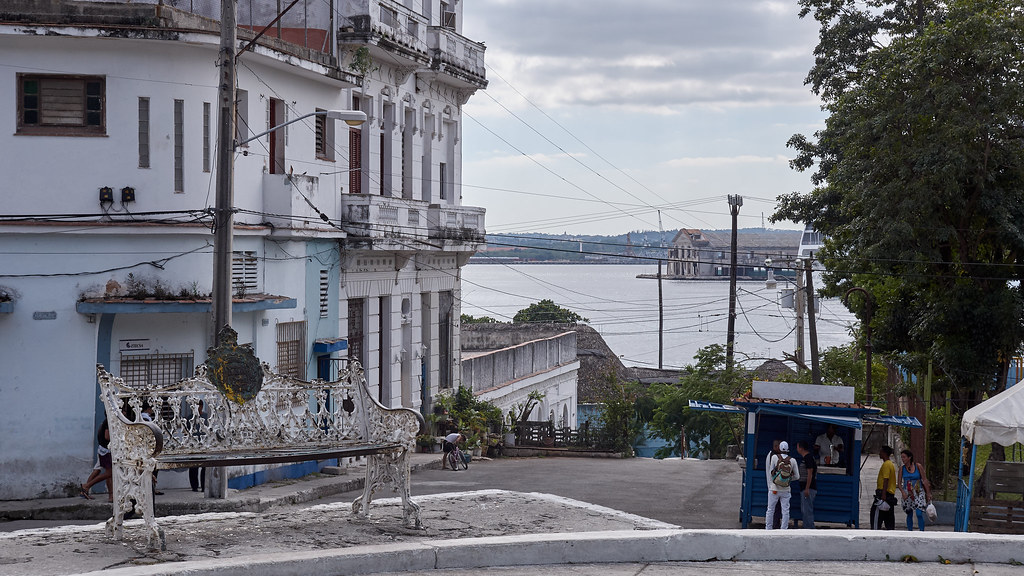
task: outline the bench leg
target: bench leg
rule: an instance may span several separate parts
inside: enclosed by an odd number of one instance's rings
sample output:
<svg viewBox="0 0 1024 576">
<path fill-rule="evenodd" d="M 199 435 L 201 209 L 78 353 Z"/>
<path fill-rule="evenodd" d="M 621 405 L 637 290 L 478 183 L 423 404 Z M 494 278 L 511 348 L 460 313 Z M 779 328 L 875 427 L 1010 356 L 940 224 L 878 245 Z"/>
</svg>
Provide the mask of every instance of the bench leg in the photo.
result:
<svg viewBox="0 0 1024 576">
<path fill-rule="evenodd" d="M 407 450 L 403 449 L 399 452 L 372 455 L 368 457 L 363 494 L 354 501 L 352 505 L 353 512 L 358 516 L 364 518 L 368 517 L 370 503 L 375 492 L 380 488 L 389 487 L 400 494 L 403 508 L 403 522 L 407 528 L 422 529 L 419 506 L 411 500 L 410 482 L 411 472 L 410 463 Z"/>
<path fill-rule="evenodd" d="M 126 515 L 141 512 L 148 531 L 148 545 L 150 549 L 166 550 L 166 546 L 163 531 L 159 529 L 155 520 L 153 496 L 153 470 L 147 467 L 141 468 L 134 466 L 115 463 L 113 473 L 114 495 L 113 500 L 113 515 L 106 523 L 107 532 L 120 541 L 123 537 L 123 522 Z"/>
</svg>

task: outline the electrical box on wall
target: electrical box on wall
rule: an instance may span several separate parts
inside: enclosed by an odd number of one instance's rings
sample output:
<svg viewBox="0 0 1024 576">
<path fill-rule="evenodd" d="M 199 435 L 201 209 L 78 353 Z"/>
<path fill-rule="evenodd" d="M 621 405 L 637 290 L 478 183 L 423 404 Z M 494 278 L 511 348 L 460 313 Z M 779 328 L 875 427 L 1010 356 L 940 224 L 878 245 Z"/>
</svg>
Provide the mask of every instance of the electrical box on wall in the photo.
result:
<svg viewBox="0 0 1024 576">
<path fill-rule="evenodd" d="M 99 203 L 113 203 L 113 192 L 112 188 L 106 186 L 100 188 L 99 193 Z"/>
<path fill-rule="evenodd" d="M 127 186 L 121 189 L 121 202 L 124 203 L 135 202 L 135 188 Z"/>
</svg>

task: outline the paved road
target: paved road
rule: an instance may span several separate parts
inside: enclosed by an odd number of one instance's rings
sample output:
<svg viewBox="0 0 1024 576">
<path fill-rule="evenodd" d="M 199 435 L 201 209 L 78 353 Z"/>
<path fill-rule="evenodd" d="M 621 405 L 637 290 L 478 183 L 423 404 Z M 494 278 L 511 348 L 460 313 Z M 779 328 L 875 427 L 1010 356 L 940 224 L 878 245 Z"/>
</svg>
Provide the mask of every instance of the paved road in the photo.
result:
<svg viewBox="0 0 1024 576">
<path fill-rule="evenodd" d="M 553 574 L 578 576 L 692 576 L 812 576 L 827 572 L 831 576 L 872 576 L 889 575 L 910 576 L 1020 576 L 1024 571 L 1019 566 L 1004 564 L 976 563 L 943 565 L 932 562 L 912 564 L 898 564 L 879 562 L 804 562 L 773 561 L 767 562 L 677 562 L 651 563 L 591 564 L 480 568 L 453 570 L 434 570 L 429 572 L 429 576 L 549 576 Z M 406 576 L 427 574 L 423 572 L 390 573 L 389 576 Z"/>
<path fill-rule="evenodd" d="M 545 458 L 506 458 L 474 463 L 467 471 L 422 470 L 412 476 L 412 494 L 419 495 L 492 489 L 553 494 L 615 509 L 690 529 L 717 528 L 738 528 L 742 471 L 735 461 L 712 461 L 549 457 Z M 356 493 L 344 493 L 327 501 L 352 501 Z"/>
</svg>

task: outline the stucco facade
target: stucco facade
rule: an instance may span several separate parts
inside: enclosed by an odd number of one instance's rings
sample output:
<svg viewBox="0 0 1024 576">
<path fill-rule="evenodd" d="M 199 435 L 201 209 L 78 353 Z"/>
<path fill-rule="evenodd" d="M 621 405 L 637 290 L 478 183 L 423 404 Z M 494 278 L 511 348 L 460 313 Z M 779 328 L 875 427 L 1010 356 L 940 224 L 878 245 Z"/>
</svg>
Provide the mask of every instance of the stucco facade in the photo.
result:
<svg viewBox="0 0 1024 576">
<path fill-rule="evenodd" d="M 6 206 L 0 215 L 0 366 L 0 400 L 9 412 L 0 422 L 0 500 L 68 495 L 87 476 L 95 460 L 95 431 L 104 415 L 97 398 L 95 364 L 140 383 L 175 381 L 204 361 L 213 333 L 210 309 L 213 270 L 211 212 L 215 197 L 219 23 L 207 3 L 195 2 L 193 12 L 154 0 L 100 2 L 11 0 L 0 7 L 0 47 L 7 66 L 0 78 L 0 134 L 8 168 L 2 188 Z M 484 210 L 460 205 L 461 104 L 484 85 L 481 49 L 479 73 L 446 72 L 441 51 L 401 68 L 402 79 L 388 68 L 390 46 L 376 21 L 389 2 L 342 2 L 331 15 L 313 2 L 299 2 L 309 20 L 286 20 L 279 39 L 274 29 L 238 58 L 236 142 L 315 111 L 364 109 L 370 120 L 358 129 L 314 115 L 238 148 L 234 158 L 233 327 L 273 369 L 306 378 L 330 377 L 335 366 L 359 353 L 370 387 L 386 405 L 421 408 L 440 386 L 458 385 L 459 269 L 483 240 Z M 239 44 L 248 44 L 263 12 L 276 2 L 240 1 Z M 455 33 L 427 15 L 429 5 L 397 3 L 392 9 L 421 18 L 437 37 Z M 352 67 L 353 53 L 368 46 L 370 67 Z M 355 21 L 369 26 L 364 37 L 341 39 Z M 161 483 L 185 482 L 162 473 Z"/>
</svg>

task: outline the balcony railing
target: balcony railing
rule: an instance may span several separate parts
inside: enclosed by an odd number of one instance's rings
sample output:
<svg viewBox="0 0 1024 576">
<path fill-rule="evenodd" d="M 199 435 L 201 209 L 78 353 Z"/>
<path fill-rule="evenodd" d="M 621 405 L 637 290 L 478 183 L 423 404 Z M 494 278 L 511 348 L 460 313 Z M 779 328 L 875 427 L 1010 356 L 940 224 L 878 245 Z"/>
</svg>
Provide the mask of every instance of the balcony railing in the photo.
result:
<svg viewBox="0 0 1024 576">
<path fill-rule="evenodd" d="M 374 31 L 393 38 L 396 42 L 424 53 L 427 47 L 426 34 L 429 23 L 426 17 L 407 8 L 400 3 L 388 0 L 378 0 L 378 19 L 371 18 L 371 25 Z"/>
<path fill-rule="evenodd" d="M 433 51 L 433 57 L 432 68 L 441 70 L 445 68 L 454 69 L 475 79 L 482 80 L 485 76 L 484 56 L 485 50 L 484 44 L 472 41 L 460 35 L 453 30 L 445 27 L 430 27 L 428 33 L 428 45 Z"/>
<path fill-rule="evenodd" d="M 484 241 L 485 229 L 484 224 L 485 208 L 475 207 L 432 204 L 427 211 L 427 226 L 430 238 L 480 243 Z"/>
<path fill-rule="evenodd" d="M 346 233 L 355 238 L 392 238 L 441 239 L 477 243 L 484 242 L 485 209 L 477 207 L 431 204 L 423 201 L 364 194 L 343 194 L 341 198 L 342 225 Z"/>
<path fill-rule="evenodd" d="M 342 228 L 351 236 L 361 238 L 412 238 L 425 239 L 429 236 L 426 226 L 426 213 L 429 206 L 426 202 L 399 198 L 362 194 L 343 194 L 341 198 Z"/>
<path fill-rule="evenodd" d="M 327 54 L 335 54 L 335 49 L 332 45 L 330 31 L 332 27 L 330 4 L 321 0 L 300 0 L 277 23 L 266 31 L 263 37 L 276 39 Z M 274 20 L 282 6 L 278 0 L 237 0 L 237 27 L 257 33 Z M 221 0 L 123 0 L 135 4 L 151 4 L 173 8 L 179 11 L 220 21 Z"/>
<path fill-rule="evenodd" d="M 427 33 L 429 22 L 426 17 L 406 7 L 402 3 L 391 0 L 349 0 L 340 7 L 343 18 L 340 23 L 339 39 L 343 44 L 353 35 L 356 42 L 362 42 L 365 36 L 370 35 L 386 39 L 405 48 L 409 51 L 406 55 L 413 59 L 417 65 L 426 65 L 429 56 Z"/>
</svg>

